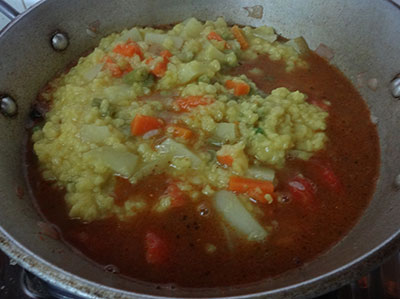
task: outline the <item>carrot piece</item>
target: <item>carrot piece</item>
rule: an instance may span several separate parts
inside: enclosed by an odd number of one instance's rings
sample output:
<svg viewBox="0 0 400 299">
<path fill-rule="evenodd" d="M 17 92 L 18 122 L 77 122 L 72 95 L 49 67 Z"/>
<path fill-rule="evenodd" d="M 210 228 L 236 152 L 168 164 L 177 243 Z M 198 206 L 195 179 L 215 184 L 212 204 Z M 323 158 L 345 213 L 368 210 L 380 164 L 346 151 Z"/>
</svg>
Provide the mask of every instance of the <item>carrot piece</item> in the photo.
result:
<svg viewBox="0 0 400 299">
<path fill-rule="evenodd" d="M 219 34 L 214 31 L 211 31 L 207 36 L 208 40 L 224 41 L 225 41 Z"/>
<path fill-rule="evenodd" d="M 173 55 L 167 50 L 163 50 L 160 54 L 160 55 L 163 59 L 163 60 L 157 63 L 151 71 L 154 75 L 158 77 L 162 77 L 164 76 L 167 69 L 167 67 L 169 62 L 169 58 Z M 154 59 L 152 59 L 145 63 L 147 63 L 148 64 Z"/>
<path fill-rule="evenodd" d="M 117 53 L 123 56 L 128 57 L 133 57 L 134 55 L 138 55 L 142 61 L 144 59 L 143 54 L 141 49 L 139 45 L 131 40 L 129 40 L 125 43 L 116 45 L 114 49 L 113 50 L 114 53 Z"/>
<path fill-rule="evenodd" d="M 241 29 L 236 25 L 234 25 L 231 29 L 232 32 L 236 39 L 239 43 L 242 50 L 246 50 L 249 46 L 249 45 Z"/>
<path fill-rule="evenodd" d="M 225 86 L 229 89 L 233 89 L 234 91 L 234 95 L 239 96 L 248 94 L 250 90 L 250 86 L 247 83 L 230 80 L 228 80 L 225 82 Z"/>
<path fill-rule="evenodd" d="M 169 62 L 169 58 L 173 56 L 171 52 L 167 50 L 163 50 L 160 54 L 161 58 L 162 56 L 165 61 L 167 59 Z"/>
<path fill-rule="evenodd" d="M 154 58 L 152 57 L 148 57 L 145 61 L 145 62 L 148 66 L 153 60 L 154 62 Z"/>
<path fill-rule="evenodd" d="M 207 36 L 208 40 L 224 41 L 224 45 L 225 49 L 229 49 L 231 48 L 229 44 L 217 33 L 215 31 L 211 31 Z"/>
<path fill-rule="evenodd" d="M 209 99 L 202 96 L 190 96 L 183 98 L 179 98 L 176 102 L 180 109 L 180 111 L 184 111 L 186 112 L 191 110 L 191 109 L 196 107 L 200 105 L 207 105 L 211 103 L 213 101 Z"/>
<path fill-rule="evenodd" d="M 101 60 L 105 62 L 104 68 L 108 69 L 113 77 L 119 78 L 128 73 L 132 71 L 133 69 L 129 63 L 125 69 L 121 69 L 114 61 L 111 57 L 107 56 L 106 56 Z"/>
<path fill-rule="evenodd" d="M 229 89 L 234 89 L 236 85 L 236 82 L 232 80 L 227 80 L 225 83 L 225 87 Z"/>
<path fill-rule="evenodd" d="M 171 128 L 172 132 L 172 135 L 175 137 L 180 137 L 186 140 L 187 140 L 193 137 L 193 133 L 191 130 L 184 127 L 172 124 L 167 126 L 169 127 L 167 128 Z"/>
<path fill-rule="evenodd" d="M 254 199 L 262 203 L 266 203 L 265 194 L 271 194 L 275 191 L 272 182 L 264 180 L 260 180 L 235 176 L 231 176 L 229 181 L 228 190 L 240 193 L 245 193 Z"/>
<path fill-rule="evenodd" d="M 153 70 L 150 71 L 154 74 L 154 75 L 158 77 L 162 77 L 164 76 L 167 69 L 168 62 L 164 61 L 161 61 L 156 64 Z"/>
<path fill-rule="evenodd" d="M 104 68 L 108 69 L 113 77 L 121 77 L 123 73 L 119 66 L 117 65 L 111 57 L 107 56 L 106 56 L 102 59 L 105 63 Z"/>
<path fill-rule="evenodd" d="M 169 257 L 169 251 L 166 240 L 162 238 L 157 234 L 153 232 L 150 231 L 146 233 L 145 238 L 145 249 L 146 261 L 150 264 L 158 265 L 167 262 L 167 261 Z"/>
<path fill-rule="evenodd" d="M 232 166 L 233 162 L 233 160 L 232 156 L 226 155 L 222 156 L 218 156 L 217 154 L 217 160 L 220 164 L 228 166 Z"/>
<path fill-rule="evenodd" d="M 131 128 L 131 134 L 134 136 L 141 136 L 145 134 L 146 132 L 160 128 L 164 126 L 164 124 L 163 120 L 155 117 L 138 114 L 137 114 L 133 120 L 132 120 L 130 128 Z"/>
</svg>

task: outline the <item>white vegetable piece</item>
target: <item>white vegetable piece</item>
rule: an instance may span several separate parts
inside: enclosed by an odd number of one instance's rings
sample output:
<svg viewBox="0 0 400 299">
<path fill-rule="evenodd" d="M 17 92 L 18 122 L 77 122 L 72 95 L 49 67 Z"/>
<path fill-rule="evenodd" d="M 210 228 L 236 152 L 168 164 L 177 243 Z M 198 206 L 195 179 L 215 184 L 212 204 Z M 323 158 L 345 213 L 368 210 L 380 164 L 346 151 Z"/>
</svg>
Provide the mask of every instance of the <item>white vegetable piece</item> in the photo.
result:
<svg viewBox="0 0 400 299">
<path fill-rule="evenodd" d="M 203 30 L 203 26 L 201 22 L 194 18 L 189 18 L 183 22 L 185 26 L 182 32 L 182 35 L 187 39 L 191 38 L 195 38 L 199 36 L 200 32 Z"/>
<path fill-rule="evenodd" d="M 303 37 L 299 37 L 295 38 L 286 42 L 285 44 L 290 46 L 294 48 L 299 54 L 303 54 L 309 52 L 310 50 L 307 43 Z"/>
<path fill-rule="evenodd" d="M 227 191 L 223 190 L 215 193 L 215 195 L 213 198 L 214 204 L 217 211 L 230 225 L 233 228 L 238 232 L 246 235 L 249 241 L 262 241 L 268 236 L 268 232 L 265 230 L 242 204 L 234 193 Z"/>
<path fill-rule="evenodd" d="M 217 60 L 220 62 L 224 62 L 225 60 L 225 54 L 217 49 L 216 47 L 211 44 L 212 43 L 207 42 L 207 46 L 204 46 L 204 50 L 199 53 L 196 58 L 197 59 L 203 61 L 208 61 Z"/>
<path fill-rule="evenodd" d="M 204 74 L 208 71 L 209 66 L 207 63 L 201 62 L 195 60 L 188 63 L 182 64 L 179 66 L 178 77 L 180 82 L 182 83 L 186 83 L 190 81 L 199 77 Z"/>
<path fill-rule="evenodd" d="M 217 123 L 216 126 L 216 128 L 214 132 L 214 136 L 219 140 L 226 141 L 235 141 L 237 137 L 235 125 L 234 123 Z"/>
<path fill-rule="evenodd" d="M 125 177 L 130 177 L 136 169 L 138 158 L 135 154 L 122 150 L 118 150 L 108 146 L 106 146 L 101 148 L 93 150 L 90 152 L 95 159 L 99 159 L 114 171 L 119 174 Z"/>
<path fill-rule="evenodd" d="M 248 169 L 248 175 L 256 179 L 263 180 L 274 181 L 275 175 L 275 171 L 272 169 L 267 167 L 257 166 L 253 166 Z"/>
<path fill-rule="evenodd" d="M 169 38 L 173 41 L 175 49 L 180 49 L 182 46 L 184 41 L 181 37 L 164 34 L 150 32 L 145 34 L 145 42 L 150 43 L 157 43 L 162 45 L 164 43 L 165 39 Z"/>
<path fill-rule="evenodd" d="M 157 151 L 162 154 L 165 154 L 171 157 L 185 157 L 189 158 L 194 168 L 198 168 L 201 164 L 201 159 L 191 151 L 183 144 L 177 142 L 172 139 L 168 138 L 164 142 L 157 146 L 156 147 Z"/>
<path fill-rule="evenodd" d="M 122 34 L 118 39 L 118 42 L 125 42 L 129 40 L 136 41 L 134 42 L 142 41 L 143 39 L 141 34 L 137 28 L 133 28 L 123 33 Z"/>
<path fill-rule="evenodd" d="M 104 65 L 104 63 L 99 63 L 101 64 L 97 64 L 90 68 L 83 74 L 84 78 L 88 81 L 91 81 L 96 78 L 98 74 L 102 69 Z"/>
<path fill-rule="evenodd" d="M 143 163 L 138 170 L 134 173 L 132 177 L 137 180 L 141 180 L 140 179 L 153 173 L 158 173 L 165 169 L 168 165 L 169 159 L 170 158 L 165 155 L 163 156 L 162 156 L 158 159 L 154 161 L 146 162 L 148 163 Z"/>
<path fill-rule="evenodd" d="M 253 31 L 253 35 L 260 38 L 265 40 L 268 42 L 272 43 L 277 39 L 277 35 L 275 33 L 273 28 L 272 27 L 262 26 L 261 27 L 255 28 Z"/>
<path fill-rule="evenodd" d="M 112 136 L 111 132 L 107 126 L 99 126 L 92 124 L 85 124 L 87 125 L 82 125 L 82 127 L 80 131 L 80 136 L 83 141 L 94 143 L 104 143 L 104 141 L 108 138 Z"/>
</svg>

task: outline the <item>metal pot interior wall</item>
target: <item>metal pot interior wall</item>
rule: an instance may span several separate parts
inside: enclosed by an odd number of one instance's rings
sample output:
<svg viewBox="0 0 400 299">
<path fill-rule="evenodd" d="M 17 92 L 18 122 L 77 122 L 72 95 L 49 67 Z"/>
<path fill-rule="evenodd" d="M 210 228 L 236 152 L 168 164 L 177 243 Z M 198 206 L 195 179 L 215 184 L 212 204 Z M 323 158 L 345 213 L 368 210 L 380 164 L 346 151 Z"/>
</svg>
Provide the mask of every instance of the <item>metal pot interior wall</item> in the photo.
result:
<svg viewBox="0 0 400 299">
<path fill-rule="evenodd" d="M 400 221 L 399 191 L 393 183 L 400 172 L 399 148 L 400 136 L 400 103 L 391 97 L 388 87 L 389 83 L 400 70 L 400 11 L 389 2 L 368 0 L 328 0 L 210 1 L 151 0 L 147 1 L 109 0 L 48 0 L 37 5 L 21 16 L 0 33 L 0 93 L 9 94 L 17 101 L 19 112 L 13 119 L 0 115 L 0 246 L 24 266 L 48 281 L 80 294 L 108 297 L 118 294 L 130 297 L 132 293 L 178 297 L 201 297 L 247 295 L 257 297 L 268 294 L 277 298 L 301 295 L 315 295 L 341 285 L 348 279 L 356 277 L 360 271 L 367 271 L 398 245 Z M 373 114 L 378 120 L 382 157 L 381 172 L 375 197 L 360 221 L 344 240 L 329 251 L 304 267 L 289 272 L 275 279 L 239 288 L 199 290 L 172 290 L 168 287 L 156 289 L 154 285 L 133 281 L 105 272 L 67 247 L 61 242 L 47 238 L 43 241 L 39 239 L 37 222 L 41 219 L 33 206 L 25 184 L 22 161 L 23 141 L 26 136 L 24 127 L 31 103 L 45 83 L 81 55 L 94 47 L 102 36 L 135 25 L 154 25 L 178 22 L 192 16 L 204 20 L 224 16 L 228 22 L 257 26 L 264 24 L 273 25 L 281 35 L 288 37 L 304 36 L 314 50 L 319 43 L 324 43 L 335 51 L 333 62 L 356 84 L 357 74 L 363 73 L 366 78 L 378 78 L 379 86 L 376 92 L 361 86 L 359 90 L 366 100 Z M 64 51 L 58 52 L 53 50 L 50 44 L 50 36 L 57 30 L 68 33 L 71 45 Z M 25 195 L 20 199 L 15 191 L 22 187 Z M 87 31 L 96 26 L 96 34 Z"/>
</svg>

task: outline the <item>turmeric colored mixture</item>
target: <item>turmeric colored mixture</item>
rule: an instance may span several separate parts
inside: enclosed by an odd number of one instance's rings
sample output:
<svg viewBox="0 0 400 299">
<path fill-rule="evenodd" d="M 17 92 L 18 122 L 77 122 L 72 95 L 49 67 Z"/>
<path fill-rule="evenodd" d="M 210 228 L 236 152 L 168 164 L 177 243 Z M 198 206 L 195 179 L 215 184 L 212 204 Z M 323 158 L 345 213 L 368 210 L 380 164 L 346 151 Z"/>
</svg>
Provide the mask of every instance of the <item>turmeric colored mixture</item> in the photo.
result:
<svg viewBox="0 0 400 299">
<path fill-rule="evenodd" d="M 331 247 L 351 229 L 372 197 L 378 172 L 379 148 L 377 133 L 365 104 L 355 89 L 340 72 L 310 50 L 302 38 L 286 41 L 279 40 L 271 27 L 256 28 L 228 26 L 222 18 L 202 23 L 192 18 L 169 29 L 135 28 L 104 38 L 96 49 L 65 74 L 51 81 L 40 95 L 35 109 L 43 112 L 43 118 L 35 123 L 27 152 L 28 178 L 39 209 L 46 218 L 60 229 L 63 239 L 100 265 L 113 265 L 121 273 L 140 280 L 159 283 L 173 283 L 187 287 L 207 287 L 235 285 L 256 281 L 276 275 L 303 264 Z"/>
</svg>

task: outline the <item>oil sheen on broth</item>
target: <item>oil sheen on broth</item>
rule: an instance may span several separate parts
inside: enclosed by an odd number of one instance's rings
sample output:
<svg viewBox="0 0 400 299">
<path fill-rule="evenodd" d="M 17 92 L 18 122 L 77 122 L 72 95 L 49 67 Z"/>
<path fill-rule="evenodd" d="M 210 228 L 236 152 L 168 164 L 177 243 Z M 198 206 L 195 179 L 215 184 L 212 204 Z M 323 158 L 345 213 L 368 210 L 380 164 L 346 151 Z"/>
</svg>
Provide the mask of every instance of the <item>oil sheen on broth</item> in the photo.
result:
<svg viewBox="0 0 400 299">
<path fill-rule="evenodd" d="M 28 142 L 26 158 L 27 176 L 38 208 L 44 217 L 59 228 L 63 240 L 100 265 L 113 265 L 124 275 L 147 282 L 172 283 L 187 287 L 211 287 L 236 285 L 258 281 L 300 266 L 326 251 L 343 237 L 357 221 L 373 195 L 379 164 L 379 146 L 376 128 L 371 122 L 367 106 L 356 90 L 340 71 L 311 51 L 301 52 L 295 62 L 283 55 L 279 60 L 269 52 L 259 53 L 256 47 L 259 43 L 248 29 L 243 29 L 238 33 L 219 20 L 197 30 L 222 54 L 237 53 L 238 62 L 224 65 L 223 60 L 218 75 L 204 73 L 185 83 L 194 84 L 191 91 L 182 89 L 181 83 L 164 88 L 173 92 L 160 92 L 165 70 L 173 67 L 175 55 L 190 64 L 190 58 L 181 57 L 176 49 L 164 43 L 159 44 L 150 38 L 143 40 L 131 33 L 118 49 L 118 41 L 110 46 L 114 54 L 105 58 L 103 52 L 101 71 L 94 80 L 102 76 L 116 84 L 148 84 L 150 92 L 136 96 L 140 103 L 151 101 L 162 103 L 162 109 L 155 108 L 150 112 L 144 108 L 130 115 L 133 124 L 135 115 L 148 115 L 160 121 L 141 131 L 131 124 L 127 139 L 149 145 L 150 151 L 156 152 L 170 140 L 184 145 L 187 150 L 201 157 L 202 153 L 210 153 L 211 168 L 192 169 L 194 161 L 184 172 L 168 169 L 175 165 L 172 157 L 165 166 L 169 171 L 154 169 L 136 181 L 126 179 L 131 176 L 114 173 L 102 187 L 112 198 L 112 208 L 93 214 L 71 214 L 71 202 L 65 200 L 73 188 L 56 184 L 48 176 L 50 167 L 42 164 L 40 152 L 34 145 L 38 137 Z M 220 94 L 211 92 L 213 96 L 200 97 L 197 93 L 207 93 L 210 88 L 199 83 L 203 81 L 222 90 L 230 97 L 223 103 L 242 103 L 255 94 L 263 99 L 277 88 L 284 87 L 288 89 L 287 93 L 299 91 L 307 96 L 306 103 L 319 113 L 326 113 L 326 129 L 313 132 L 323 131 L 326 136 L 321 149 L 306 151 L 294 147 L 285 153 L 283 162 L 258 158 L 257 149 L 246 143 L 240 121 L 232 121 L 227 114 L 222 117 L 212 115 L 214 121 L 228 127 L 234 122 L 237 136 L 230 140 L 218 140 L 212 132 L 188 120 L 187 115 L 194 114 L 201 118 L 211 115 L 202 110 L 222 99 Z M 222 189 L 222 195 L 240 197 L 239 202 L 267 234 L 251 236 L 237 230 L 216 207 L 214 198 Z M 221 179 L 223 188 L 209 183 L 210 190 L 195 182 L 185 183 L 191 177 L 202 171 L 210 173 L 217 168 L 226 172 L 227 180 Z M 53 106 L 55 84 L 50 84 L 38 100 L 35 109 L 52 110 Z M 98 106 L 93 108 L 103 120 L 118 118 L 123 112 L 103 109 L 100 95 Z M 273 183 L 263 185 L 264 179 L 247 171 L 253 167 L 273 175 Z M 51 130 L 42 126 L 48 120 L 47 113 L 44 120 L 36 121 L 32 131 Z M 124 210 L 131 199 L 136 199 L 134 213 L 130 214 Z M 147 69 L 132 74 L 146 59 L 150 61 Z M 255 134 L 268 134 L 254 121 Z M 241 159 L 242 152 L 246 157 L 247 165 L 242 166 L 234 159 Z M 131 151 L 142 160 L 140 145 Z M 252 50 L 258 55 L 246 55 L 246 45 Z M 84 142 L 102 143 L 96 137 Z M 137 165 L 134 172 L 142 171 L 142 164 Z M 237 181 L 247 188 L 235 187 Z M 115 61 L 117 55 L 122 56 L 121 61 Z M 151 65 L 150 55 L 157 63 Z M 133 80 L 124 79 L 129 73 Z M 110 101 L 109 106 L 120 104 Z M 266 191 L 271 184 L 273 191 Z M 271 39 L 270 44 L 279 42 Z M 133 67 L 127 66 L 124 59 Z"/>
</svg>

